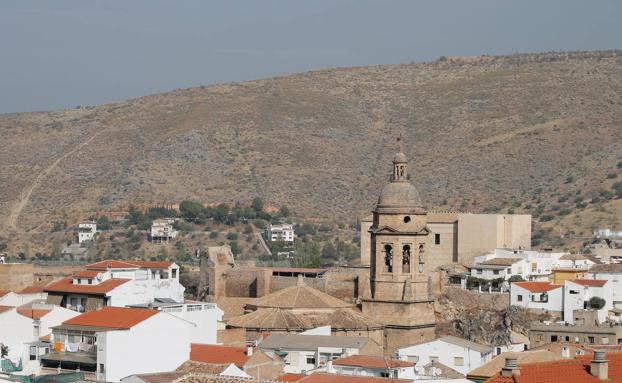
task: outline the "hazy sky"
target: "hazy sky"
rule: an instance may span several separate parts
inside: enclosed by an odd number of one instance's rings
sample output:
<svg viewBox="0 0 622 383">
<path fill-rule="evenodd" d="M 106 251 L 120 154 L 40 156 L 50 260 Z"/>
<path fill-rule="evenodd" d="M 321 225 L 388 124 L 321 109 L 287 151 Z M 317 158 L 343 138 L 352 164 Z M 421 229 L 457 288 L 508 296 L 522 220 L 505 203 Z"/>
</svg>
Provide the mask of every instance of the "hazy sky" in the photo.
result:
<svg viewBox="0 0 622 383">
<path fill-rule="evenodd" d="M 461 0 L 391 1 L 255 0 L 251 1 L 117 0 L 0 0 L 0 113 L 22 111 L 47 110 L 105 103 L 179 88 L 268 77 L 327 67 L 363 65 L 431 60 L 443 55 L 505 54 L 554 50 L 622 49 L 622 0 Z"/>
</svg>

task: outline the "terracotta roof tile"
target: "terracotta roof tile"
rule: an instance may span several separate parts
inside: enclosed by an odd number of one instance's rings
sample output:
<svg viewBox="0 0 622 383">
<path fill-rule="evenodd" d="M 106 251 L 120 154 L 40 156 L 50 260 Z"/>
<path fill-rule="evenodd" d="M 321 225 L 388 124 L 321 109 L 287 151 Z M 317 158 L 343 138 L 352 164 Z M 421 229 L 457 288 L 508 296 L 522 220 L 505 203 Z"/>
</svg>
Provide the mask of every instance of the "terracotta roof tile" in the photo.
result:
<svg viewBox="0 0 622 383">
<path fill-rule="evenodd" d="M 55 292 L 78 293 L 97 295 L 104 295 L 115 288 L 131 280 L 127 279 L 109 279 L 97 284 L 90 285 L 74 284 L 72 283 L 73 277 L 68 277 L 59 281 L 46 286 L 44 290 L 46 292 Z"/>
<path fill-rule="evenodd" d="M 576 383 L 585 383 L 600 382 L 600 380 L 590 374 L 589 369 L 591 358 L 590 356 L 581 356 L 571 360 L 567 360 L 519 365 L 520 369 L 520 375 L 516 377 L 503 377 L 499 374 L 494 376 L 486 381 L 486 383 L 565 383 L 569 382 Z M 615 383 L 622 383 L 622 353 L 608 353 L 607 356 L 609 366 L 608 371 L 608 382 Z"/>
<path fill-rule="evenodd" d="M 119 269 L 145 268 L 160 269 L 166 269 L 170 267 L 174 262 L 158 261 L 127 260 L 105 260 L 93 264 L 87 265 L 85 268 L 88 270 L 96 270 Z"/>
<path fill-rule="evenodd" d="M 18 292 L 20 294 L 36 294 L 43 293 L 46 287 L 47 286 L 42 284 L 40 285 L 35 285 L 29 286 L 23 289 Z"/>
<path fill-rule="evenodd" d="M 287 373 L 282 375 L 277 378 L 277 381 L 282 382 L 297 382 L 299 381 L 307 375 L 301 374 L 291 373 Z"/>
<path fill-rule="evenodd" d="M 264 296 L 258 299 L 253 303 L 248 305 L 254 308 L 276 308 L 299 309 L 305 308 L 312 309 L 341 308 L 352 307 L 352 305 L 344 301 L 306 285 L 300 279 L 298 284 L 275 292 Z"/>
<path fill-rule="evenodd" d="M 31 319 L 39 320 L 52 311 L 51 309 L 34 309 L 27 307 L 20 307 L 16 309 L 17 313 L 28 318 L 33 318 Z"/>
<path fill-rule="evenodd" d="M 349 356 L 340 358 L 333 361 L 333 365 L 353 366 L 357 366 L 378 369 L 395 368 L 414 367 L 415 363 L 404 361 L 398 359 L 386 358 L 376 356 L 360 355 Z"/>
<path fill-rule="evenodd" d="M 97 276 L 101 271 L 99 270 L 82 270 L 75 272 L 72 277 L 81 278 L 96 278 Z"/>
<path fill-rule="evenodd" d="M 170 383 L 179 379 L 187 375 L 186 373 L 180 372 L 166 372 L 162 373 L 136 374 L 136 376 L 145 382 L 150 383 Z"/>
<path fill-rule="evenodd" d="M 488 260 L 481 263 L 479 264 L 486 265 L 493 265 L 506 266 L 510 266 L 513 264 L 522 260 L 521 258 L 493 258 Z M 478 265 L 474 266 L 475 267 Z"/>
<path fill-rule="evenodd" d="M 97 327 L 113 329 L 129 329 L 154 315 L 159 314 L 158 310 L 114 307 L 105 307 L 99 310 L 88 312 L 63 322 L 63 325 L 90 327 Z"/>
<path fill-rule="evenodd" d="M 513 282 L 512 284 L 523 288 L 531 292 L 546 292 L 557 289 L 563 286 L 551 284 L 550 282 Z"/>
<path fill-rule="evenodd" d="M 603 287 L 607 282 L 607 280 L 589 279 L 576 279 L 571 282 L 573 282 L 584 286 L 595 287 Z"/>
<path fill-rule="evenodd" d="M 409 383 L 413 380 L 399 379 L 394 379 L 374 377 L 368 377 L 348 375 L 331 374 L 321 373 L 314 373 L 316 374 L 309 375 L 300 380 L 301 383 Z"/>
<path fill-rule="evenodd" d="M 0 306 L 0 314 L 8 311 L 14 308 L 13 306 Z"/>
<path fill-rule="evenodd" d="M 0 290 L 0 298 L 3 297 L 11 292 L 12 291 L 4 290 Z"/>
<path fill-rule="evenodd" d="M 238 368 L 243 368 L 250 358 L 246 353 L 246 348 L 203 344 L 191 344 L 190 360 L 193 361 L 214 364 L 219 364 L 234 363 Z"/>
</svg>

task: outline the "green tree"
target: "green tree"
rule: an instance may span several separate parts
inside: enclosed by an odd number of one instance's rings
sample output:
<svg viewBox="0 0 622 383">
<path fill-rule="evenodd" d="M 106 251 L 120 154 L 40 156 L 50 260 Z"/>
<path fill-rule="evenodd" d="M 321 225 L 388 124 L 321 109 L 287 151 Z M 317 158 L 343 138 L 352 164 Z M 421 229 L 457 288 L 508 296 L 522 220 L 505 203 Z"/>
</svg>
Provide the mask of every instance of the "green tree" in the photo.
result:
<svg viewBox="0 0 622 383">
<path fill-rule="evenodd" d="M 229 205 L 225 203 L 222 203 L 217 206 L 214 213 L 214 219 L 221 223 L 226 223 L 229 215 L 230 209 Z"/>
<path fill-rule="evenodd" d="M 335 260 L 337 257 L 337 252 L 332 242 L 328 242 L 323 246 L 321 254 L 323 260 L 324 259 Z"/>
<path fill-rule="evenodd" d="M 597 297 L 595 296 L 591 298 L 590 299 L 588 303 L 590 308 L 597 309 L 597 310 L 601 309 L 605 306 L 606 302 L 603 298 Z"/>
<path fill-rule="evenodd" d="M 110 230 L 112 227 L 109 218 L 106 216 L 102 216 L 97 219 L 97 226 L 98 230 L 104 230 L 102 231 Z"/>
<path fill-rule="evenodd" d="M 290 213 L 289 208 L 285 205 L 283 205 L 279 210 L 279 215 L 282 217 L 288 217 Z"/>
<path fill-rule="evenodd" d="M 257 213 L 262 212 L 264 207 L 264 201 L 259 197 L 255 197 L 252 201 L 251 206 Z"/>
<path fill-rule="evenodd" d="M 190 200 L 185 200 L 180 203 L 180 213 L 183 218 L 187 220 L 192 221 L 200 223 L 204 222 L 205 218 L 203 205 L 198 202 Z"/>
</svg>

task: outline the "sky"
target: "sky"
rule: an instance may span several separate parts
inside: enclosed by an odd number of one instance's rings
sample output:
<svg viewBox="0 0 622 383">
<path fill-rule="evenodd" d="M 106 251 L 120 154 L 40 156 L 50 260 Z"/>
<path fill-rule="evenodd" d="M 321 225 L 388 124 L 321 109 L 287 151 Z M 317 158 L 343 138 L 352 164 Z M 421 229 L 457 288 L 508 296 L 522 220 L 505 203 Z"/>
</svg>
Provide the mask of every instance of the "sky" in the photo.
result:
<svg viewBox="0 0 622 383">
<path fill-rule="evenodd" d="M 622 1 L 618 0 L 376 0 L 252 0 L 247 1 L 235 0 L 0 0 L 0 113 L 51 110 L 106 103 L 182 88 L 279 76 L 321 68 L 403 63 L 434 60 L 441 56 L 500 54 L 568 50 L 622 49 Z"/>
</svg>

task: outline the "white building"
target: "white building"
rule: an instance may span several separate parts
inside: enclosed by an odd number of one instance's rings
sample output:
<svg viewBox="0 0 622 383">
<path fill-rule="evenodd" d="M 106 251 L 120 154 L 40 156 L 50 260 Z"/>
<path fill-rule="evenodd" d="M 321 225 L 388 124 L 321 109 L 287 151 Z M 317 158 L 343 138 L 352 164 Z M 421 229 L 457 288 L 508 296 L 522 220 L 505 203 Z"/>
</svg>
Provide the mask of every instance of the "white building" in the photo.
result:
<svg viewBox="0 0 622 383">
<path fill-rule="evenodd" d="M 622 309 L 622 264 L 603 264 L 599 265 L 594 265 L 589 271 L 590 278 L 596 279 L 607 280 L 611 283 L 611 287 L 613 294 L 612 302 L 614 307 L 618 309 Z"/>
<path fill-rule="evenodd" d="M 119 382 L 122 378 L 132 375 L 174 370 L 188 360 L 190 355 L 190 333 L 192 324 L 170 314 L 156 310 L 112 307 L 105 307 L 99 310 L 88 312 L 66 321 L 54 328 L 52 336 L 53 350 L 40 358 L 43 366 L 56 369 L 59 365 L 62 370 L 79 370 L 87 372 L 95 372 L 96 381 Z"/>
<path fill-rule="evenodd" d="M 588 279 L 579 279 L 572 281 L 565 281 L 564 290 L 564 321 L 571 324 L 576 322 L 585 321 L 586 315 L 580 315 L 586 311 L 595 312 L 598 323 L 576 323 L 577 324 L 592 325 L 604 323 L 609 316 L 609 312 L 613 307 L 613 292 L 611 287 L 612 283 L 606 280 Z M 592 309 L 589 304 L 590 298 L 597 297 L 604 299 L 605 305 L 600 309 Z"/>
<path fill-rule="evenodd" d="M 156 298 L 152 304 L 134 305 L 130 306 L 137 308 L 151 308 L 163 311 L 171 314 L 194 324 L 191 330 L 191 343 L 202 344 L 217 344 L 217 332 L 221 323 L 224 327 L 223 321 L 224 312 L 214 303 L 187 301 L 184 303 L 178 303 L 168 299 L 164 299 Z"/>
<path fill-rule="evenodd" d="M 518 258 L 493 258 L 476 264 L 470 268 L 472 278 L 473 277 L 489 280 L 500 279 L 508 280 L 512 275 L 521 275 L 522 271 L 525 267 L 525 260 Z"/>
<path fill-rule="evenodd" d="M 566 254 L 560 258 L 555 268 L 568 269 L 588 269 L 595 265 L 595 262 L 581 254 Z"/>
<path fill-rule="evenodd" d="M 323 366 L 312 372 L 324 372 L 334 374 L 359 376 L 391 378 L 398 379 L 409 379 L 411 380 L 416 378 L 415 367 L 415 363 L 396 359 L 365 355 L 352 355 L 336 359 L 333 361 L 329 361 Z"/>
<path fill-rule="evenodd" d="M 97 225 L 95 221 L 86 221 L 78 224 L 78 243 L 82 243 L 88 241 L 92 241 L 97 233 Z"/>
<path fill-rule="evenodd" d="M 483 345 L 460 338 L 452 336 L 446 336 L 435 340 L 399 349 L 397 352 L 401 360 L 407 360 L 415 363 L 418 365 L 426 365 L 430 363 L 440 363 L 465 375 L 471 370 L 478 367 L 491 360 L 493 354 L 493 350 L 490 346 Z"/>
<path fill-rule="evenodd" d="M 290 243 L 294 241 L 295 235 L 294 229 L 292 224 L 288 224 L 274 225 L 271 224 L 266 230 L 266 236 L 269 241 L 274 242 L 280 239 L 285 242 L 289 242 Z"/>
<path fill-rule="evenodd" d="M 486 264 L 493 265 L 496 263 L 504 262 L 508 264 L 510 259 L 518 259 L 522 261 L 511 262 L 511 269 L 507 269 L 505 274 L 508 278 L 514 275 L 521 276 L 524 280 L 533 281 L 547 281 L 549 276 L 554 268 L 560 268 L 560 260 L 564 257 L 571 256 L 567 253 L 561 252 L 545 252 L 530 250 L 497 249 L 485 255 L 475 257 L 474 262 L 476 267 L 480 264 Z M 561 264 L 567 265 L 572 265 L 572 262 L 561 262 Z"/>
<path fill-rule="evenodd" d="M 535 311 L 555 313 L 561 315 L 563 312 L 563 287 L 549 282 L 537 282 L 530 281 L 526 282 L 513 282 L 510 286 L 510 304 L 518 306 Z"/>
<path fill-rule="evenodd" d="M 177 237 L 178 231 L 174 229 L 173 225 L 175 220 L 171 218 L 166 218 L 162 219 L 157 219 L 152 222 L 150 233 L 150 237 L 152 242 L 164 242 L 168 241 Z"/>
<path fill-rule="evenodd" d="M 124 261 L 108 260 L 86 266 L 84 270 L 76 273 L 72 276 L 51 284 L 45 287 L 48 297 L 48 303 L 56 304 L 81 312 L 95 310 L 105 306 L 112 306 L 121 307 L 144 304 L 152 304 L 157 298 L 164 299 L 169 299 L 174 302 L 184 302 L 184 288 L 179 281 L 179 266 L 172 262 Z"/>
<path fill-rule="evenodd" d="M 622 238 L 622 231 L 612 231 L 611 229 L 607 228 L 605 229 L 599 229 L 595 231 L 594 232 L 594 236 L 597 238 Z"/>
<path fill-rule="evenodd" d="M 39 357 L 49 351 L 50 343 L 43 341 L 53 332 L 51 328 L 80 314 L 58 306 L 43 304 L 32 304 L 28 306 L 14 307 L 0 307 L 0 343 L 8 347 L 8 357 L 16 366 L 21 365 L 21 370 L 14 373 L 21 375 L 39 374 Z"/>
<path fill-rule="evenodd" d="M 44 286 L 31 286 L 21 290 L 18 292 L 13 292 L 9 291 L 5 292 L 0 292 L 0 306 L 20 306 L 36 301 L 46 301 L 47 295 L 43 290 Z"/>
<path fill-rule="evenodd" d="M 261 342 L 258 346 L 261 350 L 281 353 L 285 362 L 285 373 L 300 373 L 312 370 L 324 365 L 328 362 L 345 356 L 356 355 L 360 353 L 364 349 L 371 346 L 372 340 L 364 337 L 336 336 L 312 335 L 296 335 L 274 334 Z"/>
</svg>

